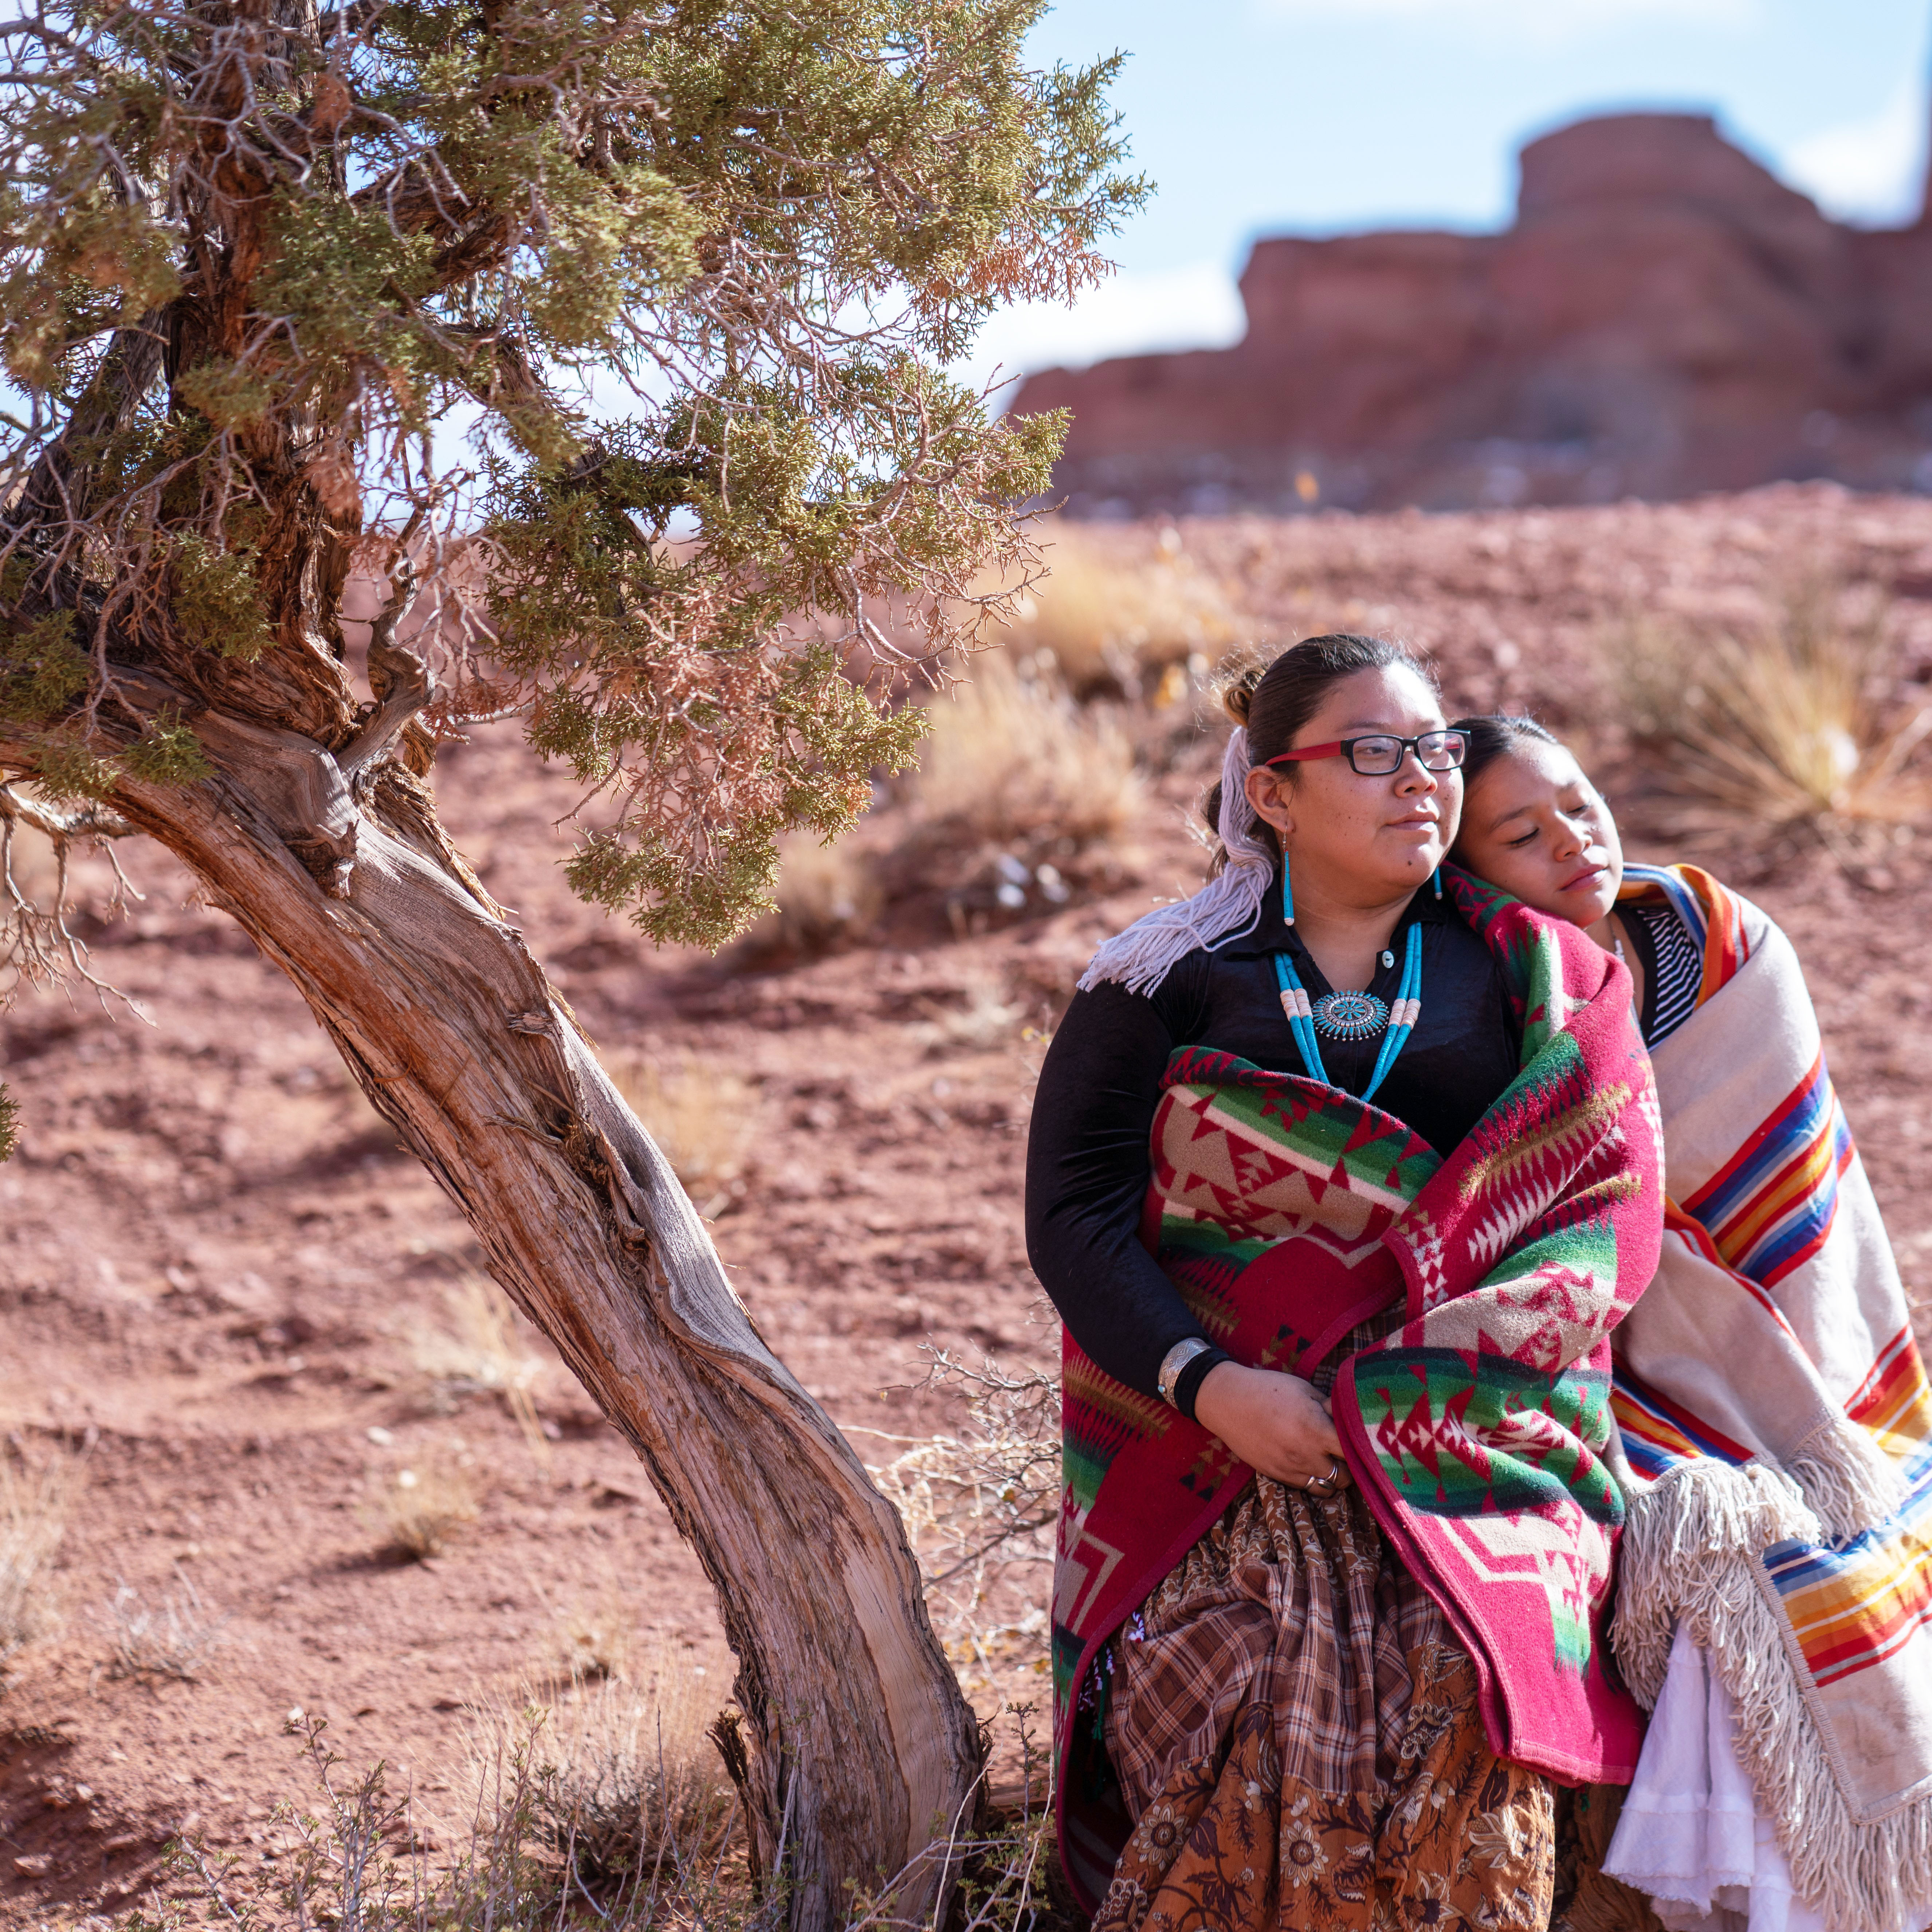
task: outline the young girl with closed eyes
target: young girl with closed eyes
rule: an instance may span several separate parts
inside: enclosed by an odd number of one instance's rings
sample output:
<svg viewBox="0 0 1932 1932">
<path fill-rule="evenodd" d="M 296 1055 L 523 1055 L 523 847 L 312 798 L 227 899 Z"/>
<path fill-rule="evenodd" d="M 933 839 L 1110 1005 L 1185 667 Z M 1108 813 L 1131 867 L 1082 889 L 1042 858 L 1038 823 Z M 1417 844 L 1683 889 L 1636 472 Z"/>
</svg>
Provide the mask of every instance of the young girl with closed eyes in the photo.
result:
<svg viewBox="0 0 1932 1932">
<path fill-rule="evenodd" d="M 1526 904 L 1576 925 L 1630 968 L 1640 1030 L 1652 1057 L 1665 1146 L 1666 1231 L 1658 1274 L 1614 1334 L 1614 1394 L 1626 1507 L 1612 1644 L 1624 1679 L 1652 1712 L 1648 1734 L 1600 1869 L 1647 1894 L 1668 1928 L 1917 1932 L 1932 1912 L 1932 1636 L 1916 1606 L 1932 1515 L 1932 1406 L 1884 1226 L 1825 1066 L 1816 1018 L 1792 946 L 1765 913 L 1696 867 L 1626 865 L 1611 808 L 1564 746 L 1526 718 L 1459 718 L 1467 745 L 1456 863 Z M 1616 1801 L 1583 1807 L 1601 1821 Z"/>
</svg>

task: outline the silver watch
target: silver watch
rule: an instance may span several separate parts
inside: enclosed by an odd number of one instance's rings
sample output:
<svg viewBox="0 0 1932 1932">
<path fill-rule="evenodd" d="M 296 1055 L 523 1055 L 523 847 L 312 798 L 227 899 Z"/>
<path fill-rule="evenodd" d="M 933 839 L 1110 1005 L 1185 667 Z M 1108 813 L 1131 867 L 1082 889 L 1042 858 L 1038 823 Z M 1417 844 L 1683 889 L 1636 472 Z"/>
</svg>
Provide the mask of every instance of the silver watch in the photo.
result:
<svg viewBox="0 0 1932 1932">
<path fill-rule="evenodd" d="M 1157 1390 L 1162 1400 L 1171 1407 L 1175 1406 L 1175 1390 L 1180 1376 L 1188 1364 L 1202 1354 L 1209 1352 L 1213 1345 L 1199 1336 L 1189 1337 L 1174 1345 L 1163 1357 L 1156 1378 Z"/>
</svg>

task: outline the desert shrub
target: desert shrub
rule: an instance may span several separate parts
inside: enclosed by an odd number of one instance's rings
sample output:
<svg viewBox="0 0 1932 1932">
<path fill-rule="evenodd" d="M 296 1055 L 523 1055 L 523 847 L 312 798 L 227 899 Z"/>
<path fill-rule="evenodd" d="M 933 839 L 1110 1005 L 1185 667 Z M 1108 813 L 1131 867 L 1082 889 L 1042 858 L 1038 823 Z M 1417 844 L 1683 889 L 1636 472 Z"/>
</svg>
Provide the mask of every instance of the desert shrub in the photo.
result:
<svg viewBox="0 0 1932 1932">
<path fill-rule="evenodd" d="M 884 897 L 872 856 L 848 843 L 829 844 L 808 835 L 791 835 L 779 842 L 779 870 L 774 892 L 775 908 L 752 926 L 746 939 L 748 950 L 764 952 L 814 955 L 862 938 L 879 914 Z"/>
<path fill-rule="evenodd" d="M 616 1062 L 612 1078 L 704 1216 L 713 1216 L 743 1194 L 746 1153 L 752 1137 L 759 1098 L 756 1086 L 728 1066 L 696 1060 L 668 1064 L 635 1055 Z"/>
<path fill-rule="evenodd" d="M 1613 641 L 1634 746 L 1648 764 L 1650 789 L 1667 809 L 1671 832 L 1690 838 L 1809 835 L 1830 845 L 1919 816 L 1932 801 L 1932 786 L 1907 761 L 1932 728 L 1932 704 L 1900 705 L 1882 603 L 1857 603 L 1844 587 L 1826 580 L 1787 586 L 1761 624 L 1711 629 L 1654 620 L 1628 624 Z"/>
<path fill-rule="evenodd" d="M 145 1604 L 140 1591 L 122 1582 L 105 1606 L 104 1619 L 112 1639 L 108 1674 L 117 1678 L 170 1678 L 194 1682 L 205 1675 L 214 1657 L 230 1641 L 230 1613 L 212 1612 L 202 1601 L 184 1572 L 177 1564 L 174 1585 L 164 1592 L 158 1606 Z"/>
<path fill-rule="evenodd" d="M 872 1471 L 875 1483 L 898 1508 L 922 1569 L 929 1614 L 946 1652 L 969 1690 L 986 1688 L 996 1662 L 1042 1673 L 1048 1669 L 1048 1623 L 1054 1537 L 1061 1498 L 1060 1393 L 1057 1377 L 1035 1372 L 1011 1373 L 989 1358 L 975 1366 L 936 1351 L 928 1386 L 956 1390 L 966 1398 L 967 1418 L 959 1432 L 908 1442 L 895 1460 Z M 988 1613 L 996 1600 L 1010 1606 L 1018 1598 L 1019 1614 L 1002 1622 Z"/>
<path fill-rule="evenodd" d="M 1084 713 L 1050 682 L 994 657 L 974 665 L 973 679 L 929 706 L 931 734 L 921 758 L 916 786 L 918 801 L 928 820 L 963 829 L 1003 844 L 1047 836 L 1084 844 L 1112 837 L 1130 822 L 1142 804 L 1143 790 L 1126 737 L 1109 720 Z"/>
<path fill-rule="evenodd" d="M 62 1538 L 75 1477 L 75 1464 L 64 1455 L 51 1456 L 36 1467 L 0 1452 L 0 1664 L 52 1626 L 47 1575 Z M 0 1115 L 0 1131 L 6 1126 L 4 1115 Z"/>
<path fill-rule="evenodd" d="M 427 1461 L 422 1467 L 400 1468 L 381 1490 L 372 1518 L 387 1550 L 418 1561 L 444 1554 L 460 1529 L 476 1521 L 479 1512 L 472 1483 L 460 1467 L 437 1460 Z"/>
</svg>

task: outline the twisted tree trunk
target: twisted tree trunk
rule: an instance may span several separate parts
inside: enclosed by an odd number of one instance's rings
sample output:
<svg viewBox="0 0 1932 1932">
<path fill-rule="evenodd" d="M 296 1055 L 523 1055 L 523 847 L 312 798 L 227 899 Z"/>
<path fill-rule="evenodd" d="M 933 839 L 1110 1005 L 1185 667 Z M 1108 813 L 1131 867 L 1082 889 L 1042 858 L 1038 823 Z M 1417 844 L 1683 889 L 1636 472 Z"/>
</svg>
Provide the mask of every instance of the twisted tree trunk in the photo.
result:
<svg viewBox="0 0 1932 1932">
<path fill-rule="evenodd" d="M 673 1172 L 614 1090 L 525 945 L 446 843 L 420 784 L 361 740 L 333 754 L 314 739 L 206 710 L 191 721 L 217 776 L 178 788 L 123 782 L 115 806 L 174 854 L 297 986 L 365 1091 L 467 1217 L 499 1280 L 632 1442 L 718 1591 L 752 1750 L 739 1769 L 760 1865 L 790 1886 L 790 1924 L 812 1930 L 836 1925 L 848 1880 L 872 1887 L 911 1866 L 898 1892 L 902 1911 L 928 1909 L 944 1881 L 943 1842 L 970 1802 L 980 1760 L 975 1721 L 932 1633 L 902 1527 L 830 1420 L 763 1342 Z M 136 674 L 124 688 L 194 712 L 194 701 Z M 0 762 L 31 760 L 0 740 Z"/>
</svg>

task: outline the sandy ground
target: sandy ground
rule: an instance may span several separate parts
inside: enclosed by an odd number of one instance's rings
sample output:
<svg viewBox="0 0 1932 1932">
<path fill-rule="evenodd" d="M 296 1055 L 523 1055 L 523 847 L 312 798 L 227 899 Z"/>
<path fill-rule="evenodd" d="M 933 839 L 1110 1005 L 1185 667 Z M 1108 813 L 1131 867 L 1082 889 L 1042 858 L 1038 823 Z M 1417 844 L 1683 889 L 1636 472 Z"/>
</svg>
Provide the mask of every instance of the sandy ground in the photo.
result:
<svg viewBox="0 0 1932 1932">
<path fill-rule="evenodd" d="M 296 994 L 155 848 L 126 855 L 143 902 L 94 932 L 96 970 L 143 1006 L 152 1025 L 58 994 L 25 996 L 0 1022 L 0 1067 L 23 1112 L 21 1151 L 0 1173 L 0 1426 L 27 1462 L 79 1457 L 42 1637 L 8 1661 L 0 1703 L 0 1923 L 38 1924 L 122 1912 L 146 1894 L 163 1840 L 184 1828 L 267 1871 L 280 1854 L 274 1806 L 310 1801 L 286 1725 L 292 1709 L 322 1716 L 351 1766 L 386 1759 L 434 1822 L 458 1803 L 471 1702 L 556 1684 L 572 1644 L 601 1621 L 722 1702 L 730 1679 L 707 1586 L 628 1451 L 527 1330 L 494 1354 L 476 1343 L 478 1254 L 467 1228 L 352 1087 Z M 607 1057 L 735 1079 L 746 1120 L 739 1188 L 709 1203 L 720 1249 L 766 1335 L 874 1463 L 957 1415 L 956 1402 L 920 1389 L 928 1344 L 1048 1368 L 1058 1339 L 1038 1318 L 1020 1230 L 1020 1162 L 1041 1046 L 1096 938 L 1200 875 L 1183 820 L 1220 742 L 1187 696 L 1132 720 L 1153 760 L 1147 810 L 1066 906 L 1030 903 L 962 940 L 930 895 L 888 912 L 877 945 L 787 968 L 653 952 L 626 927 L 572 902 L 555 870 L 569 793 L 500 726 L 445 754 L 436 778 L 445 822 L 525 928 Z M 1586 736 L 1646 827 L 1642 856 L 1673 856 L 1623 756 L 1609 697 L 1616 627 L 1659 608 L 1710 624 L 1749 615 L 1793 563 L 1843 573 L 1887 597 L 1904 693 L 1932 666 L 1932 504 L 1803 487 L 1667 508 L 1184 524 L 1163 555 L 1213 584 L 1256 638 L 1343 626 L 1393 630 L 1436 652 L 1452 694 L 1473 706 L 1531 704 Z M 1932 1163 L 1926 1132 L 1932 1001 L 1923 968 L 1924 866 L 1915 841 L 1847 871 L 1820 857 L 1737 862 L 1806 961 L 1838 1080 L 1910 1282 L 1932 1285 Z M 383 1510 L 402 1472 L 471 1493 L 477 1519 L 427 1562 L 391 1551 Z M 1021 1654 L 993 1679 L 973 1678 L 982 1712 L 1046 1688 Z M 520 1420 L 488 1376 L 528 1358 L 533 1411 Z M 143 1646 L 196 1659 L 192 1680 L 128 1669 Z M 1144 557 L 1160 533 L 1129 526 L 1100 540 Z"/>
</svg>

